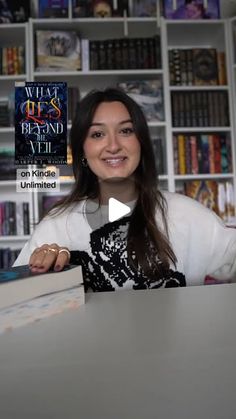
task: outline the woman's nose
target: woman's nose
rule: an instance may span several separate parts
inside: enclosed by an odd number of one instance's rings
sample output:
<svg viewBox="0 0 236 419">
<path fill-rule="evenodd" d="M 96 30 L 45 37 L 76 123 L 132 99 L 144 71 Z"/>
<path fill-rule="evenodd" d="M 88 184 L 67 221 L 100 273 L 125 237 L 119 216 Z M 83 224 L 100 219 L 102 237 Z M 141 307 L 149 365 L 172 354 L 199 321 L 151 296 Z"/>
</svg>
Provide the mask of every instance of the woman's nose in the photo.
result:
<svg viewBox="0 0 236 419">
<path fill-rule="evenodd" d="M 108 136 L 107 147 L 107 151 L 109 151 L 113 153 L 115 153 L 121 149 L 121 146 L 118 138 L 116 134 L 117 133 L 110 133 Z"/>
</svg>

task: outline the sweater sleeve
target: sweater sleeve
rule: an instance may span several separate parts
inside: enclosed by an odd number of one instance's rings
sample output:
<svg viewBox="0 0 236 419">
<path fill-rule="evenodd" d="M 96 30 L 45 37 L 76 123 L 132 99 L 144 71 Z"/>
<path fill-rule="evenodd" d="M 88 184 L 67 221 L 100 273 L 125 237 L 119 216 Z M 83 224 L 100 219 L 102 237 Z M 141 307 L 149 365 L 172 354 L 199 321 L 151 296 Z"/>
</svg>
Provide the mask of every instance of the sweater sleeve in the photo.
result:
<svg viewBox="0 0 236 419">
<path fill-rule="evenodd" d="M 227 279 L 236 280 L 236 229 L 226 227 L 222 221 L 217 215 L 194 200 L 181 195 L 173 194 L 173 197 L 168 197 L 170 236 L 170 240 L 178 260 L 177 262 L 184 272 L 186 279 L 187 285 L 199 285 L 203 283 L 206 275 L 210 275 L 219 280 Z"/>
</svg>

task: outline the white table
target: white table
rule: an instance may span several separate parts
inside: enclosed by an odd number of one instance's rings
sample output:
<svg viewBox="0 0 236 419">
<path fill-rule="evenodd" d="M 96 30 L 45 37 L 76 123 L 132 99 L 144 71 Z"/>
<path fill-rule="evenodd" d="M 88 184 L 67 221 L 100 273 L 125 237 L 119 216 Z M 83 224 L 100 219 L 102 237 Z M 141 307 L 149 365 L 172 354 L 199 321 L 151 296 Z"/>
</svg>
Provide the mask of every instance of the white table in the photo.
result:
<svg viewBox="0 0 236 419">
<path fill-rule="evenodd" d="M 236 419 L 236 284 L 221 285 L 145 291 L 130 291 L 93 294 L 87 296 L 87 304 L 81 308 L 8 333 L 0 337 L 0 419 L 172 419 Z"/>
</svg>

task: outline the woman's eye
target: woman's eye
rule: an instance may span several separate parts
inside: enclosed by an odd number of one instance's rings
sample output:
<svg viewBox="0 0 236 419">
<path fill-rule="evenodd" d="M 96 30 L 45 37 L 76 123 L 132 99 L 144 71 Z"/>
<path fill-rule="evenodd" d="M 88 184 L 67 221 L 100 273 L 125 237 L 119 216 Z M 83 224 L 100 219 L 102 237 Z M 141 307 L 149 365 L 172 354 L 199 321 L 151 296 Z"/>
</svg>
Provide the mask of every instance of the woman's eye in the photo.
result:
<svg viewBox="0 0 236 419">
<path fill-rule="evenodd" d="M 134 133 L 134 129 L 131 127 L 125 127 L 127 128 L 122 128 L 121 132 L 126 135 L 129 135 Z"/>
<path fill-rule="evenodd" d="M 90 134 L 91 138 L 99 139 L 100 138 L 103 136 L 103 133 L 99 131 L 95 131 L 97 132 L 93 132 Z"/>
</svg>

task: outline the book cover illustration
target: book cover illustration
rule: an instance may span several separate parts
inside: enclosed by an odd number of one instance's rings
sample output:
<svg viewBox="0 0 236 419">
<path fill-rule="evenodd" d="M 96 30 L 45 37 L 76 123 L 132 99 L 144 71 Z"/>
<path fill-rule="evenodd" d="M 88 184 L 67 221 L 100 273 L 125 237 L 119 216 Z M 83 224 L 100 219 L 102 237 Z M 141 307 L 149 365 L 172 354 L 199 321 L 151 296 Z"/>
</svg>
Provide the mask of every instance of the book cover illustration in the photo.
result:
<svg viewBox="0 0 236 419">
<path fill-rule="evenodd" d="M 204 6 L 204 0 L 177 0 L 175 8 L 173 0 L 163 0 L 164 15 L 168 19 L 220 19 L 220 11 L 219 0 L 208 0 L 206 9 Z"/>
<path fill-rule="evenodd" d="M 64 18 L 68 17 L 68 0 L 39 0 L 38 5 L 39 7 L 38 14 L 40 18 Z"/>
<path fill-rule="evenodd" d="M 190 197 L 196 200 L 219 215 L 218 198 L 218 185 L 217 181 L 211 180 L 202 181 L 200 180 L 193 180 L 195 181 L 190 181 L 185 183 L 185 194 Z"/>
<path fill-rule="evenodd" d="M 61 71 L 65 70 L 74 71 L 81 70 L 81 45 L 80 40 L 75 31 L 59 31 L 37 30 L 36 33 L 36 48 L 37 70 L 39 71 L 49 69 L 47 70 Z"/>
<path fill-rule="evenodd" d="M 3 0 L 1 1 L 0 2 L 0 23 L 15 23 L 26 22 L 28 19 L 30 15 L 30 1 L 28 0 L 9 0 L 5 1 Z"/>
<path fill-rule="evenodd" d="M 17 82 L 15 90 L 15 164 L 21 165 L 30 164 L 67 164 L 67 83 L 63 82 Z"/>
<path fill-rule="evenodd" d="M 195 85 L 218 85 L 218 73 L 217 58 L 217 54 L 216 49 L 212 48 L 207 48 L 205 49 L 193 49 L 193 66 L 194 72 L 193 76 Z"/>
<path fill-rule="evenodd" d="M 163 121 L 164 119 L 163 91 L 162 81 L 159 79 L 155 80 L 140 80 L 124 82 L 119 83 L 119 87 L 122 89 L 139 104 L 143 111 L 145 115 L 148 122 Z"/>
</svg>

